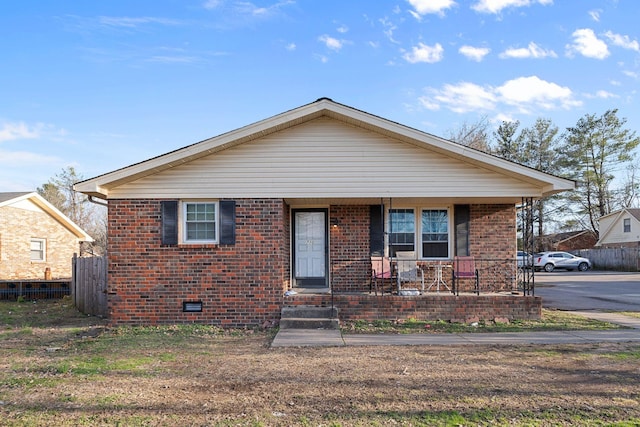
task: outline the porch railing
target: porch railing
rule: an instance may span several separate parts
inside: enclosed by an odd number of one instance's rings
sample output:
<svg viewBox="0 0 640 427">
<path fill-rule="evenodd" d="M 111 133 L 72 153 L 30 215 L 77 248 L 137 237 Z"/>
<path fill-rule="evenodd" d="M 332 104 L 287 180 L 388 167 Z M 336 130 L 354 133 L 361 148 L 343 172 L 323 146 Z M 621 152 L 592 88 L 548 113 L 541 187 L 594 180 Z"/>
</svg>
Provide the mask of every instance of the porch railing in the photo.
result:
<svg viewBox="0 0 640 427">
<path fill-rule="evenodd" d="M 417 264 L 424 274 L 425 288 L 427 294 L 467 294 L 508 293 L 534 296 L 535 288 L 535 274 L 530 265 L 523 264 L 521 259 L 513 258 L 475 258 L 475 268 L 478 273 L 478 287 L 475 286 L 475 280 L 471 278 L 456 279 L 454 288 L 453 272 L 454 264 L 453 260 L 434 261 L 430 260 L 417 260 Z M 371 260 L 368 258 L 334 259 L 331 265 L 331 294 L 352 293 L 359 293 L 373 291 L 370 287 L 371 281 Z M 391 279 L 384 279 L 384 285 L 382 289 L 385 294 L 397 293 L 397 282 L 395 273 Z M 421 284 L 414 283 L 409 286 L 419 289 Z M 438 269 L 440 273 L 442 282 L 439 282 Z M 395 264 L 394 258 L 391 265 Z"/>
</svg>

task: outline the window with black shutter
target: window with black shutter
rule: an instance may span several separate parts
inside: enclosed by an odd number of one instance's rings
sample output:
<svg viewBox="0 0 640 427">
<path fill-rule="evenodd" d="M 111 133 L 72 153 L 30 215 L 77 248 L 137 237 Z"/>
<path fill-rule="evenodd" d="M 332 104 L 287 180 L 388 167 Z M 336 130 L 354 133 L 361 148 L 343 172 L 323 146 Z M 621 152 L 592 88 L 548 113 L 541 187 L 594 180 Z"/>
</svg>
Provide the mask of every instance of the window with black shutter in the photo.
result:
<svg viewBox="0 0 640 427">
<path fill-rule="evenodd" d="M 384 256 L 384 205 L 370 205 L 370 252 L 371 256 Z"/>
<path fill-rule="evenodd" d="M 178 201 L 161 201 L 161 241 L 163 245 L 178 245 Z"/>
<path fill-rule="evenodd" d="M 455 244 L 455 256 L 470 256 L 469 240 L 470 205 L 455 205 L 454 210 Z"/>
<path fill-rule="evenodd" d="M 220 209 L 220 244 L 231 245 L 235 244 L 236 238 L 236 205 L 235 201 L 226 201 L 219 201 Z"/>
</svg>

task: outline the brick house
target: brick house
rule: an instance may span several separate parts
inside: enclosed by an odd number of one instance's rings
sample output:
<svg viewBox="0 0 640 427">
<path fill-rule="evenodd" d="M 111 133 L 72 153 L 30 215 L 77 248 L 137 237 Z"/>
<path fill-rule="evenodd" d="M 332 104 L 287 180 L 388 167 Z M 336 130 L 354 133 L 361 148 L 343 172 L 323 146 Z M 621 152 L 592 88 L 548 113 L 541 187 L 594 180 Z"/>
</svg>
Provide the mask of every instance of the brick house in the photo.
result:
<svg viewBox="0 0 640 427">
<path fill-rule="evenodd" d="M 93 242 L 91 237 L 41 196 L 34 192 L 0 192 L 0 280 L 12 280 L 45 279 L 45 271 L 50 272 L 52 278 L 71 278 L 73 254 L 79 252 L 81 242 Z"/>
<path fill-rule="evenodd" d="M 469 255 L 488 260 L 498 259 L 507 264 L 495 269 L 501 274 L 515 271 L 517 205 L 523 201 L 573 189 L 574 183 L 469 148 L 323 98 L 312 103 L 204 141 L 76 184 L 76 190 L 108 201 L 108 305 L 112 324 L 145 324 L 197 322 L 233 327 L 255 325 L 278 320 L 284 304 L 336 304 L 345 318 L 408 317 L 450 319 L 504 315 L 508 317 L 535 317 L 540 315 L 540 297 L 484 297 L 433 293 L 413 297 L 368 295 L 372 253 L 395 256 L 396 251 L 412 251 L 425 270 L 434 263 L 449 264 L 455 255 Z M 297 290 L 297 296 L 285 296 L 288 290 Z M 486 273 L 487 280 L 500 274 Z"/>
<path fill-rule="evenodd" d="M 565 251 L 570 252 L 582 249 L 588 249 L 593 248 L 598 240 L 598 235 L 594 232 L 590 230 L 580 230 L 578 231 L 556 233 L 543 236 L 539 236 L 536 240 L 536 249 L 538 252 L 549 251 Z"/>
</svg>

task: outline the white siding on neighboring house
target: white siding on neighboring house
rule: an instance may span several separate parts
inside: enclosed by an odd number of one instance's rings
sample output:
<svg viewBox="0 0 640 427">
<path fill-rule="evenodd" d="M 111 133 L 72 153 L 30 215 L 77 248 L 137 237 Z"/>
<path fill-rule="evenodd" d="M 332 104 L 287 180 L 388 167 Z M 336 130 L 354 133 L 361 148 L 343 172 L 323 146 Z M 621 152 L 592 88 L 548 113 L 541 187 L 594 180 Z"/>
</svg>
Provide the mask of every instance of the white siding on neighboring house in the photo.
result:
<svg viewBox="0 0 640 427">
<path fill-rule="evenodd" d="M 109 198 L 302 198 L 312 196 L 318 198 L 364 198 L 368 197 L 439 198 L 443 200 L 482 198 L 486 197 L 498 201 L 502 198 L 540 197 L 541 184 L 517 179 L 459 160 L 326 117 L 321 117 L 291 128 L 228 149 L 113 188 L 109 191 Z"/>
<path fill-rule="evenodd" d="M 597 245 L 603 245 L 620 244 L 636 242 L 640 242 L 640 220 L 625 209 L 608 215 L 599 219 L 600 238 Z M 630 232 L 624 232 L 624 220 L 626 219 L 630 220 Z"/>
</svg>

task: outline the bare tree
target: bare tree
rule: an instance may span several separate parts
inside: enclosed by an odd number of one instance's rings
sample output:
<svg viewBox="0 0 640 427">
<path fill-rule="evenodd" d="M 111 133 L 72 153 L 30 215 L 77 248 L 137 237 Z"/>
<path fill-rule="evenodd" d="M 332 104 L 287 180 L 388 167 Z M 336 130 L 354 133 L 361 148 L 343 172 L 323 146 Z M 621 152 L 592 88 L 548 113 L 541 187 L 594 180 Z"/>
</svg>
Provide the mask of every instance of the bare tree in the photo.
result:
<svg viewBox="0 0 640 427">
<path fill-rule="evenodd" d="M 93 244 L 83 245 L 82 249 L 88 252 L 103 255 L 106 251 L 106 207 L 90 203 L 86 196 L 73 190 L 73 185 L 77 182 L 83 179 L 82 175 L 77 173 L 73 167 L 69 166 L 53 177 L 46 183 L 37 189 L 38 193 L 57 208 L 70 219 L 94 238 Z"/>
<path fill-rule="evenodd" d="M 487 117 L 484 117 L 475 123 L 463 122 L 461 126 L 454 130 L 449 130 L 447 134 L 448 139 L 457 143 L 476 149 L 487 152 L 489 152 L 488 133 L 489 125 L 489 121 Z"/>
</svg>

